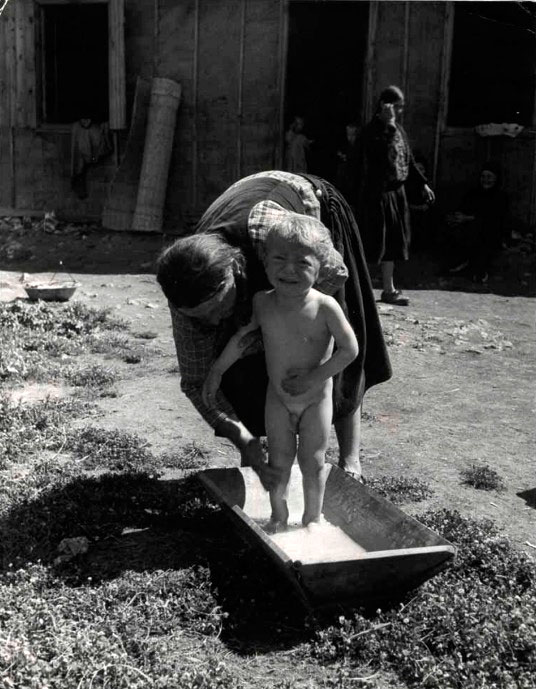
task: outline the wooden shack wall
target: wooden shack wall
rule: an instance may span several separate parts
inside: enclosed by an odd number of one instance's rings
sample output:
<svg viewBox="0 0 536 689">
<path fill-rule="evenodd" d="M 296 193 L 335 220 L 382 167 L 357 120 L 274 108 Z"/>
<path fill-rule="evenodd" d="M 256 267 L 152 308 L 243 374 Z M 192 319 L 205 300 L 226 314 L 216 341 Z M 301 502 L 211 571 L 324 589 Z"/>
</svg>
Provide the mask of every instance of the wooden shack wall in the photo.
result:
<svg viewBox="0 0 536 689">
<path fill-rule="evenodd" d="M 285 15 L 290 0 L 125 0 L 125 33 L 127 112 L 132 106 L 136 77 L 164 76 L 181 82 L 183 95 L 179 111 L 169 178 L 166 211 L 166 228 L 186 230 L 213 199 L 237 177 L 278 165 L 280 154 L 286 44 Z M 513 211 L 521 223 L 535 222 L 536 194 L 532 193 L 536 180 L 534 133 L 526 132 L 516 139 L 483 140 L 470 129 L 448 129 L 444 121 L 447 86 L 452 2 L 399 2 L 390 0 L 370 3 L 370 24 L 365 112 L 369 116 L 380 89 L 391 83 L 399 84 L 408 94 L 404 124 L 414 147 L 428 159 L 430 176 L 435 172 L 440 204 L 445 207 L 455 202 L 463 189 L 473 180 L 482 161 L 493 154 L 504 164 L 506 189 L 511 194 Z M 36 126 L 34 0 L 9 2 L 0 22 L 0 206 L 51 209 L 76 217 L 99 217 L 116 162 L 113 158 L 89 172 L 89 199 L 80 201 L 70 189 L 70 131 Z M 126 129 L 119 139 L 120 150 L 127 135 Z"/>
<path fill-rule="evenodd" d="M 217 3 L 212 0 L 188 0 L 179 4 L 174 0 L 160 0 L 157 63 L 157 74 L 182 82 L 183 96 L 179 113 L 167 194 L 167 221 L 169 226 L 190 224 L 224 188 L 241 176 L 275 166 L 277 145 L 279 141 L 280 61 L 281 43 L 280 20 L 280 0 L 229 0 Z"/>
<path fill-rule="evenodd" d="M 8 3 L 0 19 L 0 207 L 6 208 L 55 210 L 59 214 L 74 218 L 99 219 L 109 184 L 115 170 L 114 156 L 91 169 L 88 175 L 88 199 L 77 199 L 70 186 L 71 140 L 70 127 L 40 125 L 36 116 L 36 93 L 35 54 L 36 40 L 34 29 L 37 8 L 32 0 L 16 0 Z M 153 0 L 125 0 L 125 15 L 126 88 L 129 106 L 131 105 L 137 74 L 152 77 L 154 58 L 155 14 Z M 119 148 L 124 144 L 124 134 L 118 138 Z"/>
</svg>

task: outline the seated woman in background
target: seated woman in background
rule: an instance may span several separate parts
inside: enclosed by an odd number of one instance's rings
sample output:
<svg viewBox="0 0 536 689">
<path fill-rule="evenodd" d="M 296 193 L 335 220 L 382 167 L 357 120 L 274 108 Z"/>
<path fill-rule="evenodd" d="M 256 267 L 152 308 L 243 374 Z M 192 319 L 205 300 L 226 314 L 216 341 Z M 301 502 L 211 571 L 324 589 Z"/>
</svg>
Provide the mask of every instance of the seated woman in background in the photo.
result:
<svg viewBox="0 0 536 689">
<path fill-rule="evenodd" d="M 447 272 L 452 275 L 464 272 L 470 275 L 474 281 L 483 282 L 487 281 L 493 258 L 510 242 L 510 232 L 507 225 L 508 209 L 508 199 L 506 194 L 501 188 L 500 168 L 494 162 L 487 162 L 481 169 L 478 186 L 466 193 L 458 210 L 446 216 L 446 225 L 440 234 L 440 247 Z"/>
</svg>

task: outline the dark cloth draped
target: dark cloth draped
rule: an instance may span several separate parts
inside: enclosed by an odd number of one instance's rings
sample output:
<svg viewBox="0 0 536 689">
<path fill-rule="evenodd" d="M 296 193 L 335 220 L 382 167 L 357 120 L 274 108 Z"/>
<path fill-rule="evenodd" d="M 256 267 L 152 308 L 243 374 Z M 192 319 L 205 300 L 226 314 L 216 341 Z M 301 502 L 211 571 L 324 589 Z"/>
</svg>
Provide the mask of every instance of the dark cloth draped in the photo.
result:
<svg viewBox="0 0 536 689">
<path fill-rule="evenodd" d="M 321 220 L 330 231 L 335 248 L 340 252 L 348 269 L 349 277 L 343 286 L 334 296 L 342 307 L 357 336 L 359 347 L 358 357 L 342 372 L 334 378 L 334 418 L 341 418 L 353 413 L 361 403 L 365 391 L 371 387 L 387 380 L 391 377 L 392 371 L 376 306 L 375 299 L 356 220 L 350 208 L 339 191 L 329 183 L 315 176 L 303 175 L 321 192 Z"/>
</svg>

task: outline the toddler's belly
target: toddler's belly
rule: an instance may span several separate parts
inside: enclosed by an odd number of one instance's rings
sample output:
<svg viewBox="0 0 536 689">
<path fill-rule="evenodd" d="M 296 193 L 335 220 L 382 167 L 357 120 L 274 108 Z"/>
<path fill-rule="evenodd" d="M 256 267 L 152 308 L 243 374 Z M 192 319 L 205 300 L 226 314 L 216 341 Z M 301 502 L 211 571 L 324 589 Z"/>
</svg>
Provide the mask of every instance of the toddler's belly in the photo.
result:
<svg viewBox="0 0 536 689">
<path fill-rule="evenodd" d="M 281 402 L 291 414 L 299 416 L 312 404 L 317 404 L 327 397 L 331 397 L 332 393 L 332 380 L 330 379 L 319 387 L 309 390 L 301 395 L 293 396 L 288 394 L 279 386 L 275 386 L 270 382 L 270 386 Z"/>
</svg>

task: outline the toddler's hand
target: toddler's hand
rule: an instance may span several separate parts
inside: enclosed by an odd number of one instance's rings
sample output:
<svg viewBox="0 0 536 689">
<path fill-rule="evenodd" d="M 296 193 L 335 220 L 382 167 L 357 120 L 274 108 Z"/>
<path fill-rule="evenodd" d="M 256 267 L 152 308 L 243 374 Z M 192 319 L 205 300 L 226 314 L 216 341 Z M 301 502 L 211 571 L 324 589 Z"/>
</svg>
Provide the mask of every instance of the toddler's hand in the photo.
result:
<svg viewBox="0 0 536 689">
<path fill-rule="evenodd" d="M 295 396 L 305 393 L 313 384 L 310 374 L 310 370 L 305 368 L 292 368 L 287 371 L 286 377 L 282 380 L 281 385 L 282 389 L 288 394 Z"/>
<path fill-rule="evenodd" d="M 202 398 L 205 405 L 212 408 L 214 406 L 216 394 L 220 386 L 222 375 L 214 368 L 211 369 L 204 383 L 202 393 Z"/>
</svg>

